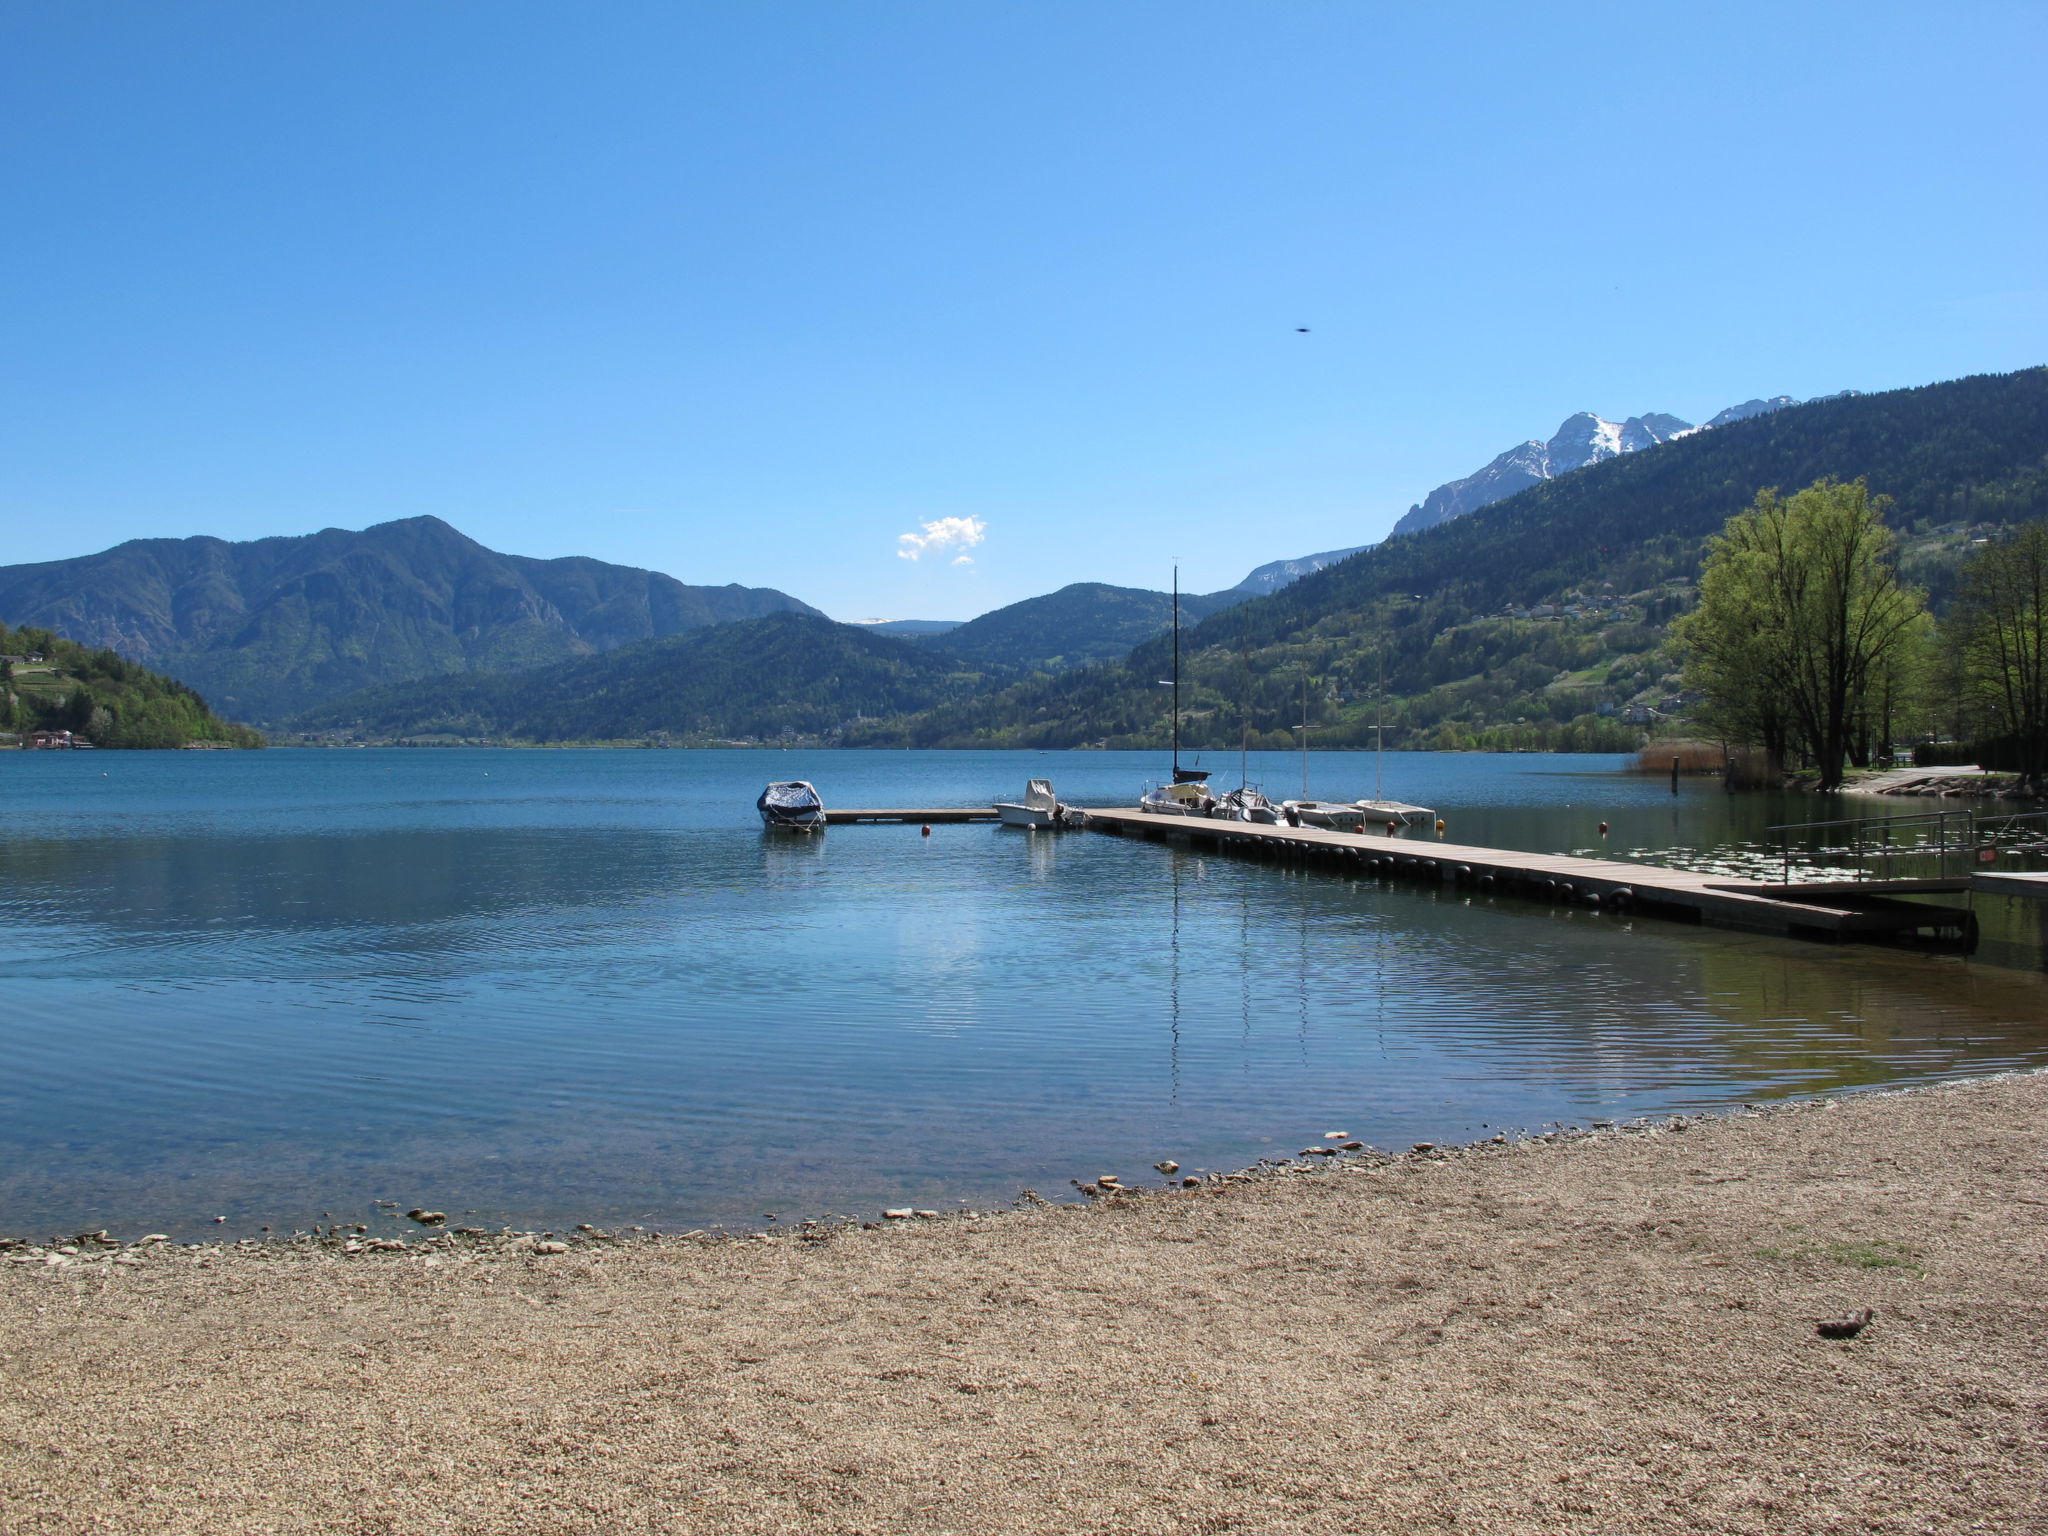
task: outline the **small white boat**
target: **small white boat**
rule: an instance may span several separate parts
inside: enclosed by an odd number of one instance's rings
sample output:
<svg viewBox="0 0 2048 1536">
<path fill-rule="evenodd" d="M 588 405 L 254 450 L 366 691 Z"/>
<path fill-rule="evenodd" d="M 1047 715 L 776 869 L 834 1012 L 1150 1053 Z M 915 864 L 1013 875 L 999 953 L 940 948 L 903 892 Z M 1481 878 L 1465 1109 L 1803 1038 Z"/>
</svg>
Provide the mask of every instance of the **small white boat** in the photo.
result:
<svg viewBox="0 0 2048 1536">
<path fill-rule="evenodd" d="M 1355 805 L 1311 800 L 1290 800 L 1283 803 L 1281 809 L 1283 817 L 1289 825 L 1311 827 L 1347 833 L 1362 832 L 1366 814 Z"/>
<path fill-rule="evenodd" d="M 823 801 L 812 784 L 803 781 L 782 781 L 769 783 L 756 803 L 765 827 L 810 832 L 823 830 L 826 824 Z"/>
<path fill-rule="evenodd" d="M 1061 808 L 1047 779 L 1030 779 L 1022 802 L 997 802 L 993 805 L 1003 824 L 1027 827 L 1045 827 L 1057 825 Z"/>
<path fill-rule="evenodd" d="M 1380 829 L 1390 822 L 1402 826 L 1433 828 L 1437 813 L 1431 808 L 1383 799 L 1363 799 L 1354 803 L 1363 815 L 1367 828 Z"/>
<path fill-rule="evenodd" d="M 1229 791 L 1219 797 L 1209 814 L 1212 818 L 1268 825 L 1279 825 L 1282 819 L 1279 808 L 1274 806 L 1257 787 L 1242 785 L 1238 789 Z"/>
<path fill-rule="evenodd" d="M 1207 817 L 1216 802 L 1207 789 L 1208 770 L 1176 768 L 1171 782 L 1163 785 L 1155 784 L 1148 787 L 1140 799 L 1139 810 L 1155 814 Z"/>
</svg>

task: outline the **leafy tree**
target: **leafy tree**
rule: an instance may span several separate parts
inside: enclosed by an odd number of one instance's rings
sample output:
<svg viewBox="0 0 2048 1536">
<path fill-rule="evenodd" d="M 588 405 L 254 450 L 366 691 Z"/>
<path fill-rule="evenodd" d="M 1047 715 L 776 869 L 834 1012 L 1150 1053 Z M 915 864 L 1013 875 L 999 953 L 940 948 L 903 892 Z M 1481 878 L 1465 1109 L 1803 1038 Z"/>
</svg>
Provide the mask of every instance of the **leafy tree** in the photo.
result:
<svg viewBox="0 0 2048 1536">
<path fill-rule="evenodd" d="M 2030 780 L 2038 780 L 2048 766 L 2048 521 L 2024 525 L 1980 550 L 1966 565 L 1950 623 L 1950 644 L 1962 703 L 1971 723 L 1985 727 L 2011 748 L 2017 769 Z"/>
<path fill-rule="evenodd" d="M 1893 538 L 1883 519 L 1889 498 L 1869 496 L 1866 482 L 1822 479 L 1787 499 L 1767 488 L 1709 544 L 1695 611 L 1674 625 L 1674 644 L 1686 659 L 1688 682 L 1706 693 L 1713 718 L 1732 739 L 1763 747 L 1777 761 L 1794 748 L 1818 769 L 1822 789 L 1838 787 L 1852 754 L 1864 758 L 1887 694 L 1897 695 L 1903 665 L 1925 620 L 1922 596 L 1898 578 Z"/>
</svg>

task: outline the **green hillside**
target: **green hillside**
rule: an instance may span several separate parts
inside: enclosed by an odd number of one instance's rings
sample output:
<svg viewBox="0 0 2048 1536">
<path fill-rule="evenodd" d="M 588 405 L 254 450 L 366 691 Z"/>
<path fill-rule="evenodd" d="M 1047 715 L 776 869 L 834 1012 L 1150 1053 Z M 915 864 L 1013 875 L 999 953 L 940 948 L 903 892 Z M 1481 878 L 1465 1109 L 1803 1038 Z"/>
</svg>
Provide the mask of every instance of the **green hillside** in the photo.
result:
<svg viewBox="0 0 2048 1536">
<path fill-rule="evenodd" d="M 33 627 L 14 629 L 0 628 L 0 684 L 0 744 L 13 745 L 30 731 L 70 731 L 105 749 L 178 749 L 195 742 L 240 748 L 263 747 L 261 734 L 219 719 L 195 691 L 109 651 L 91 649 Z"/>
<path fill-rule="evenodd" d="M 1035 671 L 1056 672 L 1126 656 L 1134 646 L 1171 629 L 1174 602 L 1170 593 L 1077 582 L 1055 592 L 1008 605 L 931 638 L 931 642 L 964 659 L 991 666 Z M 1181 622 L 1192 623 L 1243 601 L 1246 593 L 1180 594 Z"/>
<path fill-rule="evenodd" d="M 45 627 L 92 645 L 109 647 L 198 688 L 234 718 L 267 723 L 374 684 L 465 670 L 500 671 L 574 659 L 640 640 L 776 612 L 814 610 L 773 589 L 691 586 L 660 573 L 581 558 L 538 560 L 492 552 L 435 517 L 417 517 L 364 528 L 234 543 L 208 538 L 138 540 L 77 559 L 0 567 L 0 619 Z"/>
<path fill-rule="evenodd" d="M 499 674 L 458 674 L 362 691 L 302 716 L 297 725 L 309 734 L 375 738 L 444 736 L 542 742 L 655 738 L 680 743 L 836 738 L 866 717 L 900 716 L 968 695 L 991 684 L 991 676 L 936 648 L 804 614 L 786 613 L 638 643 L 564 665 Z"/>
<path fill-rule="evenodd" d="M 1596 464 L 1420 533 L 1393 539 L 1184 631 L 1184 739 L 1199 746 L 1235 746 L 1248 725 L 1258 743 L 1281 746 L 1306 712 L 1319 745 L 1367 745 L 1383 711 L 1393 745 L 1625 747 L 1636 737 L 1629 716 L 1677 704 L 1662 652 L 1665 624 L 1689 605 L 1705 539 L 1766 486 L 1796 489 L 1826 475 L 1868 478 L 1872 491 L 1893 496 L 1908 574 L 1941 597 L 1970 538 L 1991 527 L 2048 515 L 2048 370 L 2038 369 L 1797 406 Z M 1166 641 L 1154 638 L 1124 661 L 1021 683 L 901 719 L 857 727 L 851 744 L 955 746 L 1153 745 L 1166 738 Z"/>
</svg>

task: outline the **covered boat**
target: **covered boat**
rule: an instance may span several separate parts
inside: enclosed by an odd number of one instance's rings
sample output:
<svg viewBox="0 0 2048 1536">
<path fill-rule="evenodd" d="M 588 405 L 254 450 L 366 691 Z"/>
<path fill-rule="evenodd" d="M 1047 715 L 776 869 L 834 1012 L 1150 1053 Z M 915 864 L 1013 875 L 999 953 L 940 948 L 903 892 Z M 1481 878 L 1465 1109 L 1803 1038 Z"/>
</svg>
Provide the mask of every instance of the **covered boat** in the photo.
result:
<svg viewBox="0 0 2048 1536">
<path fill-rule="evenodd" d="M 1281 807 L 1283 817 L 1289 825 L 1311 827 L 1349 833 L 1362 832 L 1366 814 L 1355 805 L 1311 800 L 1288 800 Z"/>
<path fill-rule="evenodd" d="M 756 803 L 765 826 L 808 832 L 822 830 L 826 824 L 824 803 L 813 785 L 804 780 L 769 783 Z"/>
<path fill-rule="evenodd" d="M 1280 812 L 1258 788 L 1246 784 L 1219 797 L 1209 814 L 1213 818 L 1276 826 L 1282 819 Z"/>
<path fill-rule="evenodd" d="M 1029 827 L 1057 826 L 1060 808 L 1049 780 L 1035 778 L 1028 781 L 1027 789 L 1021 802 L 996 802 L 994 808 L 1004 824 Z"/>
<path fill-rule="evenodd" d="M 1170 784 L 1149 786 L 1140 799 L 1139 810 L 1155 814 L 1207 817 L 1216 802 L 1207 789 L 1208 770 L 1175 767 Z"/>
</svg>

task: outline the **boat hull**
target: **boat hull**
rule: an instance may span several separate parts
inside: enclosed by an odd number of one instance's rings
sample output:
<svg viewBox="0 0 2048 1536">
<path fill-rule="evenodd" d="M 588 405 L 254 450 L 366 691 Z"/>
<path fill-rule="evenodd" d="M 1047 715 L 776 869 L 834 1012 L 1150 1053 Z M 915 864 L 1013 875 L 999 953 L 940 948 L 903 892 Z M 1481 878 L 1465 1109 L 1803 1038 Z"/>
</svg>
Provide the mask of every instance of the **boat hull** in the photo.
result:
<svg viewBox="0 0 2048 1536">
<path fill-rule="evenodd" d="M 1403 826 L 1429 827 L 1434 825 L 1436 814 L 1433 809 L 1400 802 L 1380 800 L 1362 800 L 1354 803 L 1369 826 L 1384 826 L 1388 821 Z"/>
<path fill-rule="evenodd" d="M 1317 802 L 1302 802 L 1288 801 L 1282 808 L 1287 817 L 1296 825 L 1346 833 L 1357 833 L 1363 830 L 1366 818 L 1365 813 L 1354 806 Z"/>
<path fill-rule="evenodd" d="M 1049 827 L 1055 824 L 1057 810 L 1012 803 L 997 803 L 994 807 L 1003 825 L 1027 827 Z"/>
</svg>

